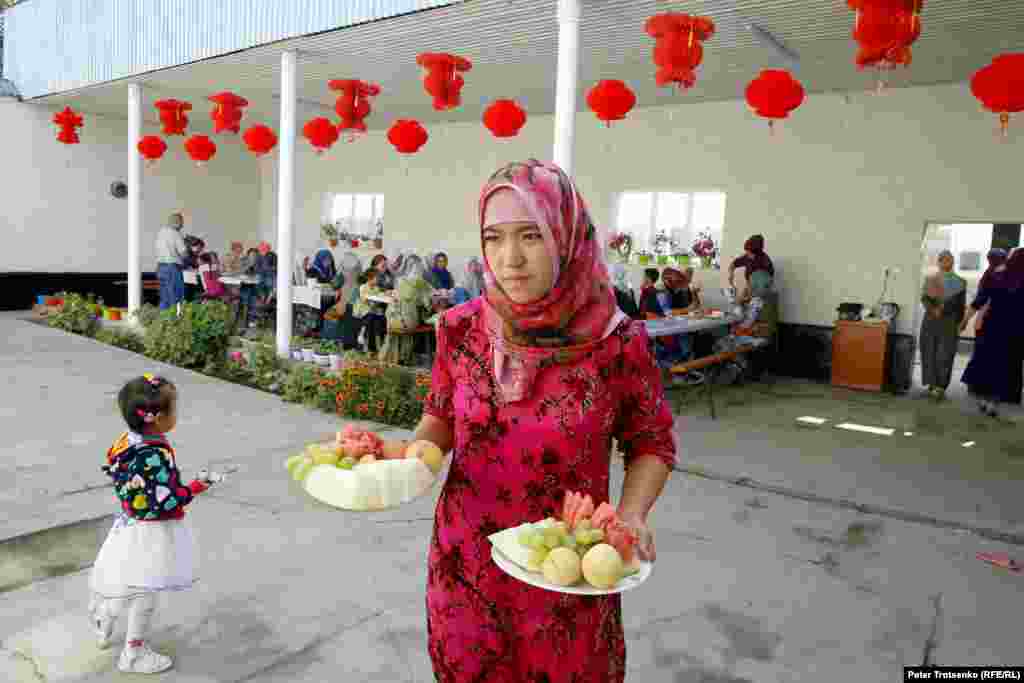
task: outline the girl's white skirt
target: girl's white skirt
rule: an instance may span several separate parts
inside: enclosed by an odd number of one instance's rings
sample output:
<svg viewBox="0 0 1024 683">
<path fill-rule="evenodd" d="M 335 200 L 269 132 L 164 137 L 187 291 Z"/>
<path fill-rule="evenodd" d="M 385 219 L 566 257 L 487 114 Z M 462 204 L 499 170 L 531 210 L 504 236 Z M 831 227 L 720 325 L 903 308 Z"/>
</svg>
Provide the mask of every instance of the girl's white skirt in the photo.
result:
<svg viewBox="0 0 1024 683">
<path fill-rule="evenodd" d="M 192 587 L 197 580 L 198 560 L 196 543 L 191 529 L 185 520 L 174 520 L 142 522 L 120 513 L 100 550 L 90 575 L 90 588 L 94 596 L 105 599 L 132 598 L 151 593 L 184 590 Z"/>
</svg>

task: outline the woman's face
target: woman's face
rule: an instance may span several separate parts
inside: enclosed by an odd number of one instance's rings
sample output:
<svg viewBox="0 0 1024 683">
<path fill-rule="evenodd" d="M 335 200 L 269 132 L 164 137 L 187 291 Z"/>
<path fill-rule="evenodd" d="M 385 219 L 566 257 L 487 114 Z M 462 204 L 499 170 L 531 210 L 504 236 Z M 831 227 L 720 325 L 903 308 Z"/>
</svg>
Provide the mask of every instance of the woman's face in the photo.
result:
<svg viewBox="0 0 1024 683">
<path fill-rule="evenodd" d="M 552 259 L 545 244 L 542 233 L 535 222 L 514 222 L 489 226 L 483 230 L 484 255 L 500 287 L 515 304 L 526 304 L 539 300 L 549 292 L 554 284 L 553 279 Z"/>
<path fill-rule="evenodd" d="M 942 271 L 947 273 L 952 272 L 954 265 L 954 260 L 952 256 L 948 255 L 943 255 L 939 260 L 939 266 Z"/>
<path fill-rule="evenodd" d="M 447 269 L 448 261 L 446 256 L 438 256 L 435 260 L 435 267 L 442 270 Z"/>
<path fill-rule="evenodd" d="M 379 272 L 383 272 L 387 270 L 388 264 L 386 258 L 378 258 L 375 265 L 375 269 Z"/>
</svg>

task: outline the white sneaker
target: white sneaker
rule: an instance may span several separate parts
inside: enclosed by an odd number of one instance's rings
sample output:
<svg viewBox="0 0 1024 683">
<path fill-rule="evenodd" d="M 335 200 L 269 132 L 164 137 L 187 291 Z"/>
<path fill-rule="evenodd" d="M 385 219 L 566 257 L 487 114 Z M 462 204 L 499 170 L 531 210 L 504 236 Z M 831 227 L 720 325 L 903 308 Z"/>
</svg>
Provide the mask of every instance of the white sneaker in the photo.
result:
<svg viewBox="0 0 1024 683">
<path fill-rule="evenodd" d="M 156 652 L 149 648 L 148 643 L 138 647 L 125 647 L 121 654 L 118 664 L 118 669 L 122 672 L 129 673 L 152 674 L 160 673 L 171 668 L 173 663 L 171 658 Z"/>
<path fill-rule="evenodd" d="M 101 605 L 90 605 L 90 620 L 97 639 L 97 644 L 99 649 L 103 650 L 107 649 L 111 646 L 115 620 L 108 614 L 106 609 Z"/>
</svg>

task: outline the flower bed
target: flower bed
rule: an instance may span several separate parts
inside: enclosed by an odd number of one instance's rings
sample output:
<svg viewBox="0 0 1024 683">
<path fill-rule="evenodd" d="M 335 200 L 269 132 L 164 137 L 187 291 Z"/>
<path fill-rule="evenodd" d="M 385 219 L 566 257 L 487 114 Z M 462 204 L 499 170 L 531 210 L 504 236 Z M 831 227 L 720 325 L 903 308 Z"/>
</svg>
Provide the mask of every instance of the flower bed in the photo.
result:
<svg viewBox="0 0 1024 683">
<path fill-rule="evenodd" d="M 63 309 L 49 319 L 50 326 L 94 338 L 98 341 L 139 353 L 155 360 L 279 395 L 285 400 L 354 419 L 376 421 L 399 427 L 413 428 L 422 416 L 422 406 L 430 387 L 430 371 L 383 363 L 371 355 L 349 352 L 343 356 L 338 371 L 277 358 L 273 335 L 269 333 L 257 341 L 245 343 L 246 352 L 242 355 L 229 353 L 232 344 L 229 308 L 221 302 L 185 303 L 180 318 L 172 311 L 162 312 L 151 306 L 143 306 L 135 315 L 143 331 L 142 336 L 128 329 L 100 329 L 90 298 L 72 294 L 66 296 Z M 331 342 L 322 342 L 315 347 L 319 353 L 334 355 L 338 348 Z M 314 340 L 303 340 L 309 347 L 318 343 Z"/>
</svg>

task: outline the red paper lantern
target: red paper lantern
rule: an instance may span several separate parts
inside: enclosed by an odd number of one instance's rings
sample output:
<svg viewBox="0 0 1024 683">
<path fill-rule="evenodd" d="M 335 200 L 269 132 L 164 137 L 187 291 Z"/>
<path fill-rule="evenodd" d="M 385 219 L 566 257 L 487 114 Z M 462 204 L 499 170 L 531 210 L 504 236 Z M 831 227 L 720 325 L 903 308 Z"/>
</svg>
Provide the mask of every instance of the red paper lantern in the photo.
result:
<svg viewBox="0 0 1024 683">
<path fill-rule="evenodd" d="M 336 127 L 326 118 L 322 117 L 318 117 L 307 122 L 303 128 L 303 134 L 314 148 L 318 155 L 322 154 L 334 144 L 338 139 L 339 133 Z"/>
<path fill-rule="evenodd" d="M 496 137 L 500 138 L 516 136 L 525 124 L 527 119 L 526 113 L 515 101 L 507 99 L 498 99 L 489 106 L 484 113 L 482 119 L 484 124 L 492 133 Z"/>
<path fill-rule="evenodd" d="M 217 146 L 208 136 L 196 134 L 188 138 L 185 143 L 185 148 L 190 158 L 194 160 L 198 166 L 202 166 L 212 158 L 217 153 Z"/>
<path fill-rule="evenodd" d="M 621 80 L 601 80 L 588 92 L 587 99 L 588 107 L 596 114 L 597 118 L 605 122 L 610 127 L 612 121 L 625 119 L 626 114 L 636 105 L 636 97 L 632 90 Z"/>
<path fill-rule="evenodd" d="M 83 126 L 84 120 L 81 115 L 73 111 L 70 107 L 66 107 L 65 109 L 54 116 L 53 121 L 60 129 L 57 136 L 57 140 L 64 144 L 79 144 L 80 140 L 76 129 Z"/>
<path fill-rule="evenodd" d="M 1003 135 L 1006 135 L 1011 113 L 1018 113 L 1024 111 L 1024 52 L 996 56 L 992 62 L 975 73 L 971 81 L 971 93 L 981 101 L 985 109 L 999 114 L 1000 126 Z"/>
<path fill-rule="evenodd" d="M 464 79 L 458 74 L 472 69 L 472 64 L 468 59 L 447 53 L 423 53 L 417 56 L 417 64 L 426 69 L 423 81 L 426 92 L 432 96 L 434 109 L 440 111 L 456 108 L 461 104 L 461 90 L 464 84 Z"/>
<path fill-rule="evenodd" d="M 178 135 L 184 136 L 189 120 L 185 112 L 191 110 L 193 106 L 189 103 L 172 99 L 157 101 L 154 105 L 159 111 L 159 117 L 163 126 L 163 134 L 171 136 Z"/>
<path fill-rule="evenodd" d="M 920 10 L 924 0 L 848 0 L 849 7 L 857 12 L 853 36 L 860 46 L 855 61 L 860 70 L 870 66 L 893 69 L 898 65 L 909 66 L 912 60 L 911 46 L 921 34 Z"/>
<path fill-rule="evenodd" d="M 696 83 L 695 69 L 701 64 L 703 56 L 702 42 L 714 35 L 715 25 L 712 19 L 680 13 L 669 12 L 649 17 L 645 23 L 645 32 L 657 41 L 653 51 L 653 61 L 658 68 L 655 75 L 656 85 L 660 87 L 676 83 L 682 91 L 691 87 Z"/>
<path fill-rule="evenodd" d="M 257 124 L 247 129 L 243 135 L 243 140 L 249 150 L 257 156 L 262 156 L 269 152 L 276 146 L 278 139 L 274 131 L 265 125 L 261 124 Z"/>
<path fill-rule="evenodd" d="M 380 88 L 377 84 L 369 83 L 353 79 L 333 80 L 327 85 L 331 90 L 340 91 L 340 95 L 336 102 L 335 110 L 341 120 L 338 126 L 339 132 L 346 130 L 363 133 L 367 131 L 364 120 L 372 111 L 371 103 L 368 98 L 380 95 Z"/>
<path fill-rule="evenodd" d="M 230 92 L 223 92 L 207 97 L 210 101 L 215 102 L 217 106 L 211 111 L 211 118 L 214 123 L 214 133 L 228 132 L 236 134 L 240 132 L 240 125 L 243 114 L 242 108 L 250 104 L 247 100 Z"/>
<path fill-rule="evenodd" d="M 388 131 L 387 138 L 400 154 L 415 154 L 427 141 L 429 136 L 426 130 L 418 121 L 401 119 L 395 122 Z"/>
<path fill-rule="evenodd" d="M 762 71 L 760 75 L 748 84 L 745 93 L 748 104 L 757 115 L 769 119 L 769 125 L 773 130 L 774 120 L 787 118 L 790 112 L 799 107 L 804 100 L 805 92 L 801 84 L 790 75 L 788 71 L 770 69 Z"/>
<path fill-rule="evenodd" d="M 167 148 L 166 144 L 160 136 L 148 135 L 141 138 L 137 146 L 138 151 L 146 160 L 147 164 L 153 164 L 163 156 Z"/>
</svg>

